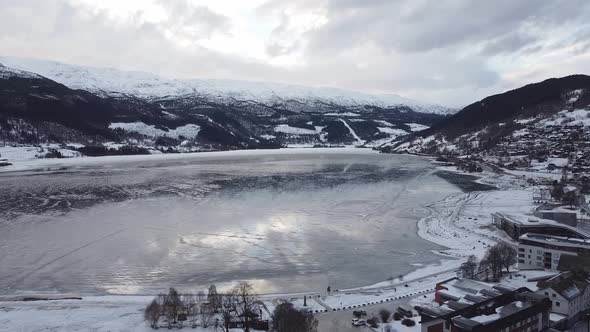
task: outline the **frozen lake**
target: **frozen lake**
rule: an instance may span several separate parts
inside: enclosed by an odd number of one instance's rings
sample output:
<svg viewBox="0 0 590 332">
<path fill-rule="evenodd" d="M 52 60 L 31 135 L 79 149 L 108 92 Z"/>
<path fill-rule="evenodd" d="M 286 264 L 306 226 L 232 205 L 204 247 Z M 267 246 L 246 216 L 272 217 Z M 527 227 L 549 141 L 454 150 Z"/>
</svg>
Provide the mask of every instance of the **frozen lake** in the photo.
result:
<svg viewBox="0 0 590 332">
<path fill-rule="evenodd" d="M 317 150 L 313 151 L 227 153 L 146 158 L 86 158 L 91 161 L 54 161 L 52 167 L 0 173 L 0 293 L 15 293 L 23 290 L 94 293 L 153 293 L 171 286 L 196 290 L 213 283 L 222 287 L 238 280 L 250 280 L 260 292 L 291 292 L 353 287 L 375 283 L 439 260 L 430 250 L 440 248 L 418 237 L 416 221 L 427 212 L 422 206 L 460 191 L 455 186 L 433 174 L 434 168 L 428 159 L 412 156 L 378 154 L 358 149 L 343 149 L 336 151 Z"/>
</svg>

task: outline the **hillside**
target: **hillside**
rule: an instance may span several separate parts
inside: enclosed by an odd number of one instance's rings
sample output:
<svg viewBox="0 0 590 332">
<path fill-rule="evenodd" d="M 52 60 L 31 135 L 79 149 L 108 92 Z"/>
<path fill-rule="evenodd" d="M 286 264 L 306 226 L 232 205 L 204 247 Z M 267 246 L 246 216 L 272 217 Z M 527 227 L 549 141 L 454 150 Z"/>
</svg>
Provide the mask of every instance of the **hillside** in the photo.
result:
<svg viewBox="0 0 590 332">
<path fill-rule="evenodd" d="M 590 138 L 590 76 L 574 75 L 561 78 L 554 78 L 486 98 L 466 107 L 456 114 L 447 118 L 427 129 L 416 133 L 410 136 L 382 146 L 384 152 L 407 152 L 480 157 L 486 159 L 502 160 L 503 165 L 511 164 L 529 166 L 539 163 L 546 163 L 538 167 L 546 167 L 558 159 L 557 164 L 563 164 L 584 171 L 590 164 L 590 151 L 586 151 Z"/>
</svg>

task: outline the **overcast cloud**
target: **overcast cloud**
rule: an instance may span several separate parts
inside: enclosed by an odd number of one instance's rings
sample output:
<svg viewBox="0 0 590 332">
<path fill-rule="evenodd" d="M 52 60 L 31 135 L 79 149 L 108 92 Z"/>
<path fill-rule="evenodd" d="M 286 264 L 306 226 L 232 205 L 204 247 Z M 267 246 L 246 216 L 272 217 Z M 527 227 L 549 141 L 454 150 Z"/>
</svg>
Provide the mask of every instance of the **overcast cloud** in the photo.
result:
<svg viewBox="0 0 590 332">
<path fill-rule="evenodd" d="M 454 106 L 461 106 L 495 93 L 547 78 L 578 73 L 590 74 L 590 0 L 475 1 L 377 0 L 58 0 L 0 0 L 0 54 L 47 59 L 83 65 L 106 66 L 129 70 L 141 70 L 179 78 L 221 78 L 274 81 L 319 86 L 331 86 L 377 93 L 396 93 L 407 97 Z"/>
</svg>

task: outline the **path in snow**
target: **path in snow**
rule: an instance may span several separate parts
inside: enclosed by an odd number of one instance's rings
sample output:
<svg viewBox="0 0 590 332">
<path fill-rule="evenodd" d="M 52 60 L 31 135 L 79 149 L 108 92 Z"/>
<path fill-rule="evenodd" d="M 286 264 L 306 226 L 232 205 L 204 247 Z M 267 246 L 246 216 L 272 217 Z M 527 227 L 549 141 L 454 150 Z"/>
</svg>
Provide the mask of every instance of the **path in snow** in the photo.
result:
<svg viewBox="0 0 590 332">
<path fill-rule="evenodd" d="M 356 141 L 357 139 L 357 143 L 358 145 L 362 145 L 366 142 L 365 141 L 361 139 L 349 125 L 346 121 L 341 118 L 339 118 L 339 119 L 348 129 L 353 137 L 354 137 Z"/>
</svg>

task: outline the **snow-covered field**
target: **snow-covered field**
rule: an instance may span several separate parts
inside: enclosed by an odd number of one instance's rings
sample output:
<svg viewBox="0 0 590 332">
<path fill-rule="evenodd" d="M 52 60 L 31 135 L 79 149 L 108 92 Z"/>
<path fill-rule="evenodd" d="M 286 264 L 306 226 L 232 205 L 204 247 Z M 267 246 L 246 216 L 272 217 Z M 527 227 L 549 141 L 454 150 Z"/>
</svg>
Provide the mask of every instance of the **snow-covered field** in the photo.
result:
<svg viewBox="0 0 590 332">
<path fill-rule="evenodd" d="M 74 144 L 69 145 L 70 148 L 65 148 L 57 144 L 44 144 L 37 146 L 9 146 L 11 145 L 0 146 L 0 161 L 6 160 L 8 162 L 19 162 L 43 158 L 51 150 L 55 150 L 62 154 L 62 156 L 69 158 L 74 157 L 80 157 L 81 154 L 73 149 L 73 148 L 78 146 Z"/>
<path fill-rule="evenodd" d="M 284 124 L 280 124 L 282 125 L 278 125 L 274 128 L 275 132 L 279 132 L 288 134 L 299 135 L 314 135 L 319 133 L 315 130 L 307 129 L 306 128 L 294 127 Z"/>
<path fill-rule="evenodd" d="M 168 129 L 167 131 L 157 128 L 153 125 L 148 125 L 142 122 L 136 122 L 128 123 L 118 122 L 116 123 L 111 123 L 108 128 L 114 129 L 119 128 L 130 132 L 134 132 L 148 136 L 156 137 L 159 136 L 165 136 L 174 138 L 178 138 L 181 136 L 188 139 L 192 139 L 196 138 L 201 128 L 198 125 L 190 124 L 172 129 Z"/>
</svg>

